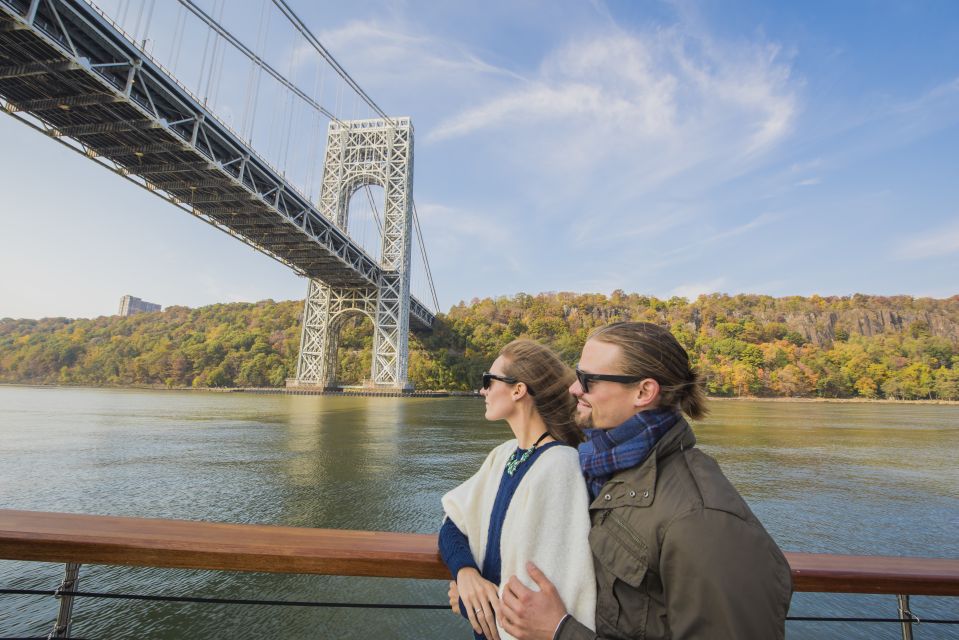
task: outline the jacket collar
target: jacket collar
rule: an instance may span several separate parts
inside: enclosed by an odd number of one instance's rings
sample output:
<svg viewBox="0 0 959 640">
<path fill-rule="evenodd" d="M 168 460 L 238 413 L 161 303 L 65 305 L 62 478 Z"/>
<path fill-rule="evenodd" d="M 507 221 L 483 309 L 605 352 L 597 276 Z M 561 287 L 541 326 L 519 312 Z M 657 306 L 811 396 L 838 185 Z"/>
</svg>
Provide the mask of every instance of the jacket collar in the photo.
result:
<svg viewBox="0 0 959 640">
<path fill-rule="evenodd" d="M 676 453 L 694 447 L 696 440 L 691 428 L 686 420 L 681 416 L 677 422 L 655 445 L 651 454 L 639 466 L 616 473 L 605 485 L 590 505 L 590 509 L 608 509 L 626 506 L 647 507 L 654 501 L 659 461 Z"/>
</svg>

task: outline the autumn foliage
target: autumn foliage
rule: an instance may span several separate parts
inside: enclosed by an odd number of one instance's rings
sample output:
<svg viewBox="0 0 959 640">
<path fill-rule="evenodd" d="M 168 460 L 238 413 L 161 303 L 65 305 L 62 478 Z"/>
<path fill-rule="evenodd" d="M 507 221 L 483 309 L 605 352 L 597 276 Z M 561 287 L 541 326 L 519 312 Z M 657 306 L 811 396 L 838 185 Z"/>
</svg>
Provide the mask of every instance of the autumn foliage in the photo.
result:
<svg viewBox="0 0 959 640">
<path fill-rule="evenodd" d="M 690 302 L 682 298 L 663 299 L 617 291 L 610 295 L 562 293 L 526 294 L 460 303 L 438 318 L 434 331 L 411 336 L 410 377 L 417 389 L 471 390 L 501 347 L 516 337 L 529 337 L 551 345 L 573 365 L 591 329 L 617 320 L 643 320 L 669 327 L 706 378 L 709 394 L 722 396 L 847 397 L 959 400 L 959 296 L 943 300 L 869 296 L 772 298 L 767 296 L 713 294 Z M 301 302 L 224 303 L 196 309 L 180 307 L 125 318 L 0 320 L 0 382 L 99 385 L 160 385 L 170 387 L 277 387 L 294 375 L 300 335 Z M 373 330 L 370 321 L 358 315 L 340 331 L 338 377 L 343 383 L 361 383 L 369 374 Z"/>
</svg>

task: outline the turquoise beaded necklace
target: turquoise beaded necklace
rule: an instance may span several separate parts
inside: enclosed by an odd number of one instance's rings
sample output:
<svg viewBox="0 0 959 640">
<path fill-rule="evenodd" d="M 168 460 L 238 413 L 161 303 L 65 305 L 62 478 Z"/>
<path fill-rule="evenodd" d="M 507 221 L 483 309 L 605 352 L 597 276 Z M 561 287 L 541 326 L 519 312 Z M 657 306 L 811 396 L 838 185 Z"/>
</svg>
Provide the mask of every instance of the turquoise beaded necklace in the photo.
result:
<svg viewBox="0 0 959 640">
<path fill-rule="evenodd" d="M 517 458 L 517 451 L 513 452 L 507 462 L 506 467 L 506 471 L 509 476 L 513 476 L 517 468 L 529 458 L 542 440 L 549 436 L 548 431 L 543 433 L 529 449 L 525 449 L 521 455 Z"/>
</svg>

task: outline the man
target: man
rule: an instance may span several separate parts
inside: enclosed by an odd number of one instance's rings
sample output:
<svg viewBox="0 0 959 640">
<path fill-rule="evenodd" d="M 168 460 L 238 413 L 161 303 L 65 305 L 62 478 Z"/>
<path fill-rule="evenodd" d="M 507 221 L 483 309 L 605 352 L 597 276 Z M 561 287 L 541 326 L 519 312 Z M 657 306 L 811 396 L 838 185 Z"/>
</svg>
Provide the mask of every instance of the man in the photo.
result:
<svg viewBox="0 0 959 640">
<path fill-rule="evenodd" d="M 702 382 L 691 369 L 687 353 L 666 329 L 647 323 L 617 323 L 596 330 L 585 344 L 571 392 L 577 399 L 577 422 L 586 429 L 587 442 L 580 446 L 580 461 L 592 496 L 590 544 L 593 553 L 598 592 L 595 633 L 567 613 L 550 580 L 531 563 L 527 569 L 541 590 L 530 590 L 513 575 L 504 587 L 502 599 L 502 627 L 519 639 L 647 638 L 738 640 L 784 638 L 785 619 L 792 591 L 791 573 L 785 557 L 712 458 L 697 450 L 693 434 L 682 413 L 696 420 L 706 414 Z"/>
</svg>

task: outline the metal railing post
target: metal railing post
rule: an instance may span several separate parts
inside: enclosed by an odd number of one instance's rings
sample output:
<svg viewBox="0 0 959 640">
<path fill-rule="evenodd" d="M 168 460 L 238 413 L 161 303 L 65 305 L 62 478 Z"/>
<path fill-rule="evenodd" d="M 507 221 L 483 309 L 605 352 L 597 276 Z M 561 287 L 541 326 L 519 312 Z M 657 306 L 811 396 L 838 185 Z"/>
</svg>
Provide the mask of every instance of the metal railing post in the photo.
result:
<svg viewBox="0 0 959 640">
<path fill-rule="evenodd" d="M 909 608 L 909 595 L 897 594 L 898 612 L 898 616 L 901 621 L 901 630 L 903 640 L 913 640 L 912 625 L 914 617 Z"/>
<path fill-rule="evenodd" d="M 79 580 L 80 563 L 66 563 L 65 568 L 65 574 L 61 583 L 55 592 L 54 597 L 60 601 L 57 619 L 53 631 L 47 636 L 48 640 L 55 638 L 69 638 L 74 599 L 73 595 L 61 595 L 61 591 L 72 592 L 76 590 Z"/>
</svg>

